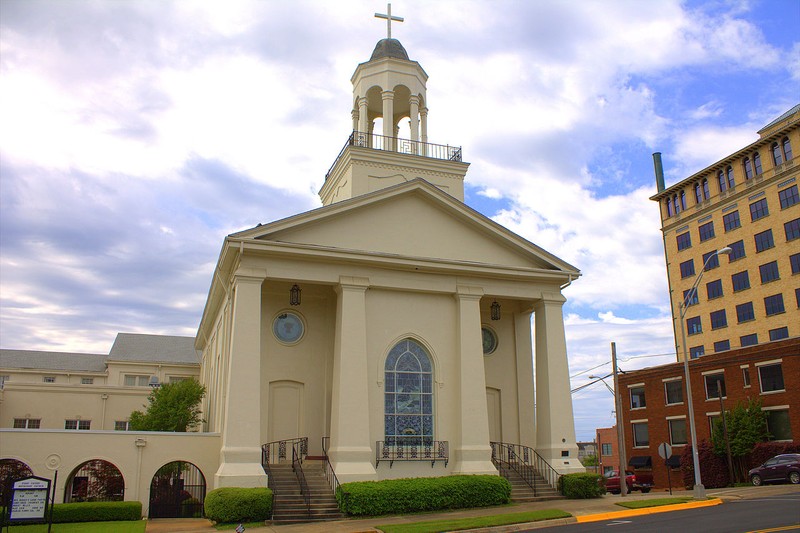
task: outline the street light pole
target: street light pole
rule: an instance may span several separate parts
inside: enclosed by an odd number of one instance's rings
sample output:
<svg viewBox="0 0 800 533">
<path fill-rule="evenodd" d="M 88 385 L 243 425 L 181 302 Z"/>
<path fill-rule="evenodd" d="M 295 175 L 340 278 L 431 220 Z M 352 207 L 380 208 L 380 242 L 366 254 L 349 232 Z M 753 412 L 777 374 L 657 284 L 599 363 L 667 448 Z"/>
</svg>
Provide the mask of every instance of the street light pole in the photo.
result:
<svg viewBox="0 0 800 533">
<path fill-rule="evenodd" d="M 689 367 L 688 363 L 689 359 L 686 343 L 686 334 L 684 320 L 689 304 L 693 300 L 696 295 L 698 286 L 703 276 L 703 274 L 709 262 L 715 257 L 722 255 L 729 255 L 733 250 L 729 247 L 724 247 L 709 256 L 705 262 L 693 285 L 680 305 L 680 320 L 685 383 L 686 387 L 687 405 L 689 413 L 689 418 L 695 483 L 693 493 L 695 499 L 706 499 L 705 488 L 702 483 L 699 462 L 699 455 L 697 447 L 697 440 L 695 419 L 693 405 Z"/>
</svg>

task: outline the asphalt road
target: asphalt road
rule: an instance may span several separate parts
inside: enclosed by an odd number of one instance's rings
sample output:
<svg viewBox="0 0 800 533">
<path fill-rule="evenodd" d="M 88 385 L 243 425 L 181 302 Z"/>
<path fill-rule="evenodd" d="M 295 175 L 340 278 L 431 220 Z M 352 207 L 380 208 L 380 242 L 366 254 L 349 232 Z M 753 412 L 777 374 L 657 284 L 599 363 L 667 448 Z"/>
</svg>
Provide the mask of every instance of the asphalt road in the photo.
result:
<svg viewBox="0 0 800 533">
<path fill-rule="evenodd" d="M 558 533 L 567 533 L 578 532 L 582 533 L 597 532 L 613 533 L 649 531 L 656 532 L 666 531 L 685 533 L 742 533 L 769 530 L 774 531 L 800 531 L 800 492 L 778 496 L 729 501 L 717 506 L 681 511 L 669 512 L 613 520 L 561 526 L 557 526 Z M 525 531 L 540 532 L 544 529 L 532 529 Z M 543 528 L 551 531 L 556 528 Z"/>
</svg>

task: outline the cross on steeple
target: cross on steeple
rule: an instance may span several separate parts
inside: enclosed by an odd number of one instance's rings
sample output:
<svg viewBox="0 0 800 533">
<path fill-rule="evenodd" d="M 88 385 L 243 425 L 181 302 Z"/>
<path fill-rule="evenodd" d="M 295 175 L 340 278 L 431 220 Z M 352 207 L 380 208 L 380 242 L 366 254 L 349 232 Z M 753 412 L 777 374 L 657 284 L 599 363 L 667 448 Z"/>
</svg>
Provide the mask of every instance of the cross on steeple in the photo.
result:
<svg viewBox="0 0 800 533">
<path fill-rule="evenodd" d="M 391 23 L 393 20 L 399 22 L 403 22 L 404 18 L 402 17 L 392 16 L 391 11 L 391 3 L 387 3 L 387 14 L 374 13 L 376 18 L 382 18 L 387 20 L 387 38 L 391 40 Z"/>
</svg>

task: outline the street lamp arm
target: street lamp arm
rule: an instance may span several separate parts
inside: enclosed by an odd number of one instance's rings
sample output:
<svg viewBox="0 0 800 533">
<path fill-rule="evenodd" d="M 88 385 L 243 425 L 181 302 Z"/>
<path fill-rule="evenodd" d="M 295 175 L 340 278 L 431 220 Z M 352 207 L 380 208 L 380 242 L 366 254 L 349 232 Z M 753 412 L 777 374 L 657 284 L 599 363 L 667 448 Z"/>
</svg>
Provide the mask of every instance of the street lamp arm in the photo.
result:
<svg viewBox="0 0 800 533">
<path fill-rule="evenodd" d="M 680 306 L 680 317 L 682 321 L 688 309 L 689 304 L 693 299 L 697 292 L 697 288 L 710 261 L 714 258 L 720 255 L 729 255 L 733 250 L 729 247 L 724 247 L 710 255 L 705 261 L 701 270 Z"/>
</svg>

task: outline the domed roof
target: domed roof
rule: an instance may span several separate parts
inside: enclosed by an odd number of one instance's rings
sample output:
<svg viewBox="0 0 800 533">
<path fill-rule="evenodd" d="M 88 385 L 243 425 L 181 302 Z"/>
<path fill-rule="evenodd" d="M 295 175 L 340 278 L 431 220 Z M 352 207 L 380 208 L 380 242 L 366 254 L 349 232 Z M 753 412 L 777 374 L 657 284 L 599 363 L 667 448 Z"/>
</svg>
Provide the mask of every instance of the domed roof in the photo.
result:
<svg viewBox="0 0 800 533">
<path fill-rule="evenodd" d="M 388 57 L 389 58 L 394 58 L 398 59 L 409 60 L 408 54 L 399 40 L 387 38 L 381 40 L 377 43 L 370 59 L 370 61 Z"/>
</svg>

